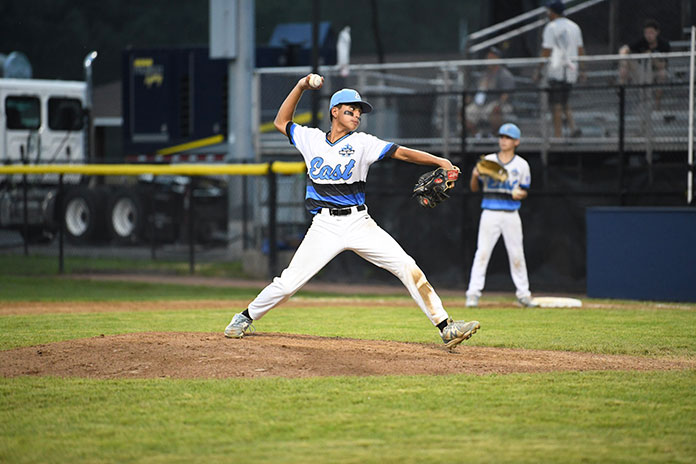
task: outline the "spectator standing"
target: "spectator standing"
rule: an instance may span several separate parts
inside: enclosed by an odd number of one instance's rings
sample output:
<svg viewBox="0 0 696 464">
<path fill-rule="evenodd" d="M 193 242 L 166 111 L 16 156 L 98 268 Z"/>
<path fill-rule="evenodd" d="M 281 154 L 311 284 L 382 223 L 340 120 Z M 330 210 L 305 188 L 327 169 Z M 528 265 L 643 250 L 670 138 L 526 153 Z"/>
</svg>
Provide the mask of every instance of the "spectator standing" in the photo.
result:
<svg viewBox="0 0 696 464">
<path fill-rule="evenodd" d="M 561 137 L 563 117 L 572 137 L 581 135 L 581 131 L 576 127 L 568 100 L 573 85 L 577 82 L 581 73 L 577 57 L 585 54 L 581 29 L 577 24 L 564 16 L 564 3 L 560 0 L 552 0 L 546 4 L 549 21 L 543 29 L 541 57 L 550 58 L 546 71 L 546 75 L 549 88 L 549 101 L 552 111 L 555 137 Z"/>
</svg>

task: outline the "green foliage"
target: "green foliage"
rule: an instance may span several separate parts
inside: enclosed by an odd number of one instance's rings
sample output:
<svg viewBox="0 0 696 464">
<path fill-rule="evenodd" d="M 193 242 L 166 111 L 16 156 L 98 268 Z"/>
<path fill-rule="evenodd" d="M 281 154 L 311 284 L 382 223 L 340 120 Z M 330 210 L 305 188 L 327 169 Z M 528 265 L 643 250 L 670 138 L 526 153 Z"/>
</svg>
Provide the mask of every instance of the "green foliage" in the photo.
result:
<svg viewBox="0 0 696 464">
<path fill-rule="evenodd" d="M 34 70 L 35 78 L 84 80 L 82 60 L 92 50 L 98 50 L 99 56 L 94 66 L 95 84 L 120 80 L 121 52 L 128 47 L 155 47 L 183 45 L 206 45 L 208 41 L 208 0 L 153 0 L 146 2 L 107 0 L 96 2 L 85 0 L 4 0 L 0 5 L 0 16 L 4 19 L 0 32 L 5 53 L 15 50 L 21 51 L 27 55 Z"/>
<path fill-rule="evenodd" d="M 209 0 L 152 0 L 145 2 L 114 0 L 91 1 L 87 0 L 4 0 L 0 5 L 0 16 L 3 20 L 0 30 L 4 54 L 16 50 L 27 54 L 37 78 L 82 80 L 83 76 L 82 61 L 91 49 L 100 52 L 94 67 L 94 80 L 97 85 L 121 80 L 121 53 L 128 48 L 150 48 L 184 46 L 206 46 L 209 41 Z M 352 54 L 373 56 L 376 52 L 374 24 L 378 26 L 385 54 L 459 51 L 459 21 L 467 21 L 470 32 L 481 27 L 483 11 L 480 0 L 464 2 L 446 2 L 436 9 L 429 3 L 416 0 L 381 0 L 377 2 L 334 0 L 330 2 L 320 2 L 320 19 L 331 23 L 336 33 L 347 24 L 352 28 Z M 256 43 L 266 46 L 277 24 L 292 22 L 310 22 L 312 18 L 312 0 L 290 2 L 274 0 L 255 1 Z M 373 4 L 377 8 L 376 15 L 372 11 Z"/>
</svg>

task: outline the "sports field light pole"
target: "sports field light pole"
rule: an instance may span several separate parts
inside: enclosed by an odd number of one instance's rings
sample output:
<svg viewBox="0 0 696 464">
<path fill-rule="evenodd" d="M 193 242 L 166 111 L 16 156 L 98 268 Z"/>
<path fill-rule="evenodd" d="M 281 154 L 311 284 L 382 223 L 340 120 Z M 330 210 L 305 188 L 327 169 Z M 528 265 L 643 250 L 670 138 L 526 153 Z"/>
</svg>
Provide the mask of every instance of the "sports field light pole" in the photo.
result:
<svg viewBox="0 0 696 464">
<path fill-rule="evenodd" d="M 227 153 L 225 159 L 225 163 L 238 163 L 255 158 L 253 149 L 251 115 L 253 89 L 252 80 L 255 63 L 255 0 L 209 0 L 209 26 L 210 58 L 228 60 L 228 127 L 224 128 L 227 132 Z M 228 245 L 236 252 L 242 253 L 242 241 L 235 240 L 242 235 L 241 202 L 240 188 L 244 188 L 240 176 L 231 176 L 228 181 Z M 252 209 L 251 214 L 256 214 Z"/>
<path fill-rule="evenodd" d="M 692 26 L 691 31 L 690 61 L 689 86 L 689 101 L 688 122 L 689 126 L 688 133 L 688 162 L 687 185 L 687 204 L 693 204 L 693 179 L 694 167 L 693 144 L 694 132 L 693 128 L 694 120 L 694 71 L 695 65 L 694 61 L 695 57 L 694 56 L 696 45 L 696 26 Z"/>
<path fill-rule="evenodd" d="M 84 112 L 86 130 L 84 134 L 84 141 L 83 146 L 86 162 L 90 163 L 93 162 L 94 154 L 94 141 L 93 110 L 93 89 L 92 66 L 93 61 L 97 58 L 98 54 L 96 51 L 92 51 L 84 57 L 83 65 L 85 74 L 86 90 L 86 96 Z"/>
<path fill-rule="evenodd" d="M 319 73 L 319 50 L 320 46 L 319 41 L 320 6 L 320 0 L 313 0 L 312 5 L 312 52 L 311 57 L 312 73 Z M 318 118 L 320 92 L 311 92 L 311 108 L 312 114 L 311 121 L 312 127 L 318 127 L 319 122 Z"/>
</svg>

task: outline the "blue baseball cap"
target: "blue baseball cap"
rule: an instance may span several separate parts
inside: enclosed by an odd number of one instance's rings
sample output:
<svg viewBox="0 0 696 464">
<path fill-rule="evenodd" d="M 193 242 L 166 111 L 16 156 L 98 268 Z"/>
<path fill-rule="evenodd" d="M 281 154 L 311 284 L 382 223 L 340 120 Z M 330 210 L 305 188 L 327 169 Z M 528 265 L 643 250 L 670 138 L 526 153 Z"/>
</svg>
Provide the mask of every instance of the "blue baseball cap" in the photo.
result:
<svg viewBox="0 0 696 464">
<path fill-rule="evenodd" d="M 330 110 L 335 106 L 342 104 L 359 103 L 362 109 L 362 113 L 370 113 L 373 109 L 372 105 L 366 101 L 362 100 L 361 96 L 356 90 L 352 89 L 345 88 L 335 92 L 331 98 L 330 103 Z"/>
<path fill-rule="evenodd" d="M 521 131 L 520 131 L 519 127 L 512 123 L 506 123 L 501 126 L 498 133 L 500 135 L 504 135 L 516 140 L 520 139 L 521 135 Z"/>
<path fill-rule="evenodd" d="M 565 6 L 562 0 L 551 0 L 546 3 L 546 7 L 555 13 L 559 15 L 563 15 Z"/>
</svg>

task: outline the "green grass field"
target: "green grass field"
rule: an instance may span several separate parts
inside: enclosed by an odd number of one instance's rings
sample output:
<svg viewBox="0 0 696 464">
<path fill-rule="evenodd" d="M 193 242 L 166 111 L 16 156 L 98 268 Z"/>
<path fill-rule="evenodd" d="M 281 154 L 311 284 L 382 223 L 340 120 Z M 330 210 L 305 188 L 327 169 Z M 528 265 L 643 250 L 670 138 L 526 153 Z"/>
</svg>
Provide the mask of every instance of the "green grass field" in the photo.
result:
<svg viewBox="0 0 696 464">
<path fill-rule="evenodd" d="M 0 378 L 0 462 L 205 462 L 360 463 L 487 462 L 496 463 L 641 462 L 696 462 L 696 370 L 641 372 L 563 372 L 536 374 L 421 376 L 232 379 L 222 380 L 106 380 L 42 377 Z M 467 343 L 480 346 L 579 351 L 673 359 L 696 360 L 696 305 L 663 305 L 610 301 L 605 308 L 519 310 L 506 307 L 472 310 L 449 305 L 448 309 L 455 318 L 477 318 L 483 328 Z M 0 316 L 0 346 L 2 350 L 85 337 L 143 331 L 221 332 L 235 310 L 194 307 L 185 310 Z M 430 343 L 439 341 L 419 310 L 402 306 L 370 308 L 370 297 L 361 297 L 354 307 L 334 305 L 278 309 L 256 324 L 258 331 Z M 0 276 L 0 304 L 21 301 L 70 301 L 252 299 L 257 291 L 133 283 L 68 281 L 36 272 Z M 298 295 L 310 302 L 314 295 L 305 293 Z"/>
</svg>

